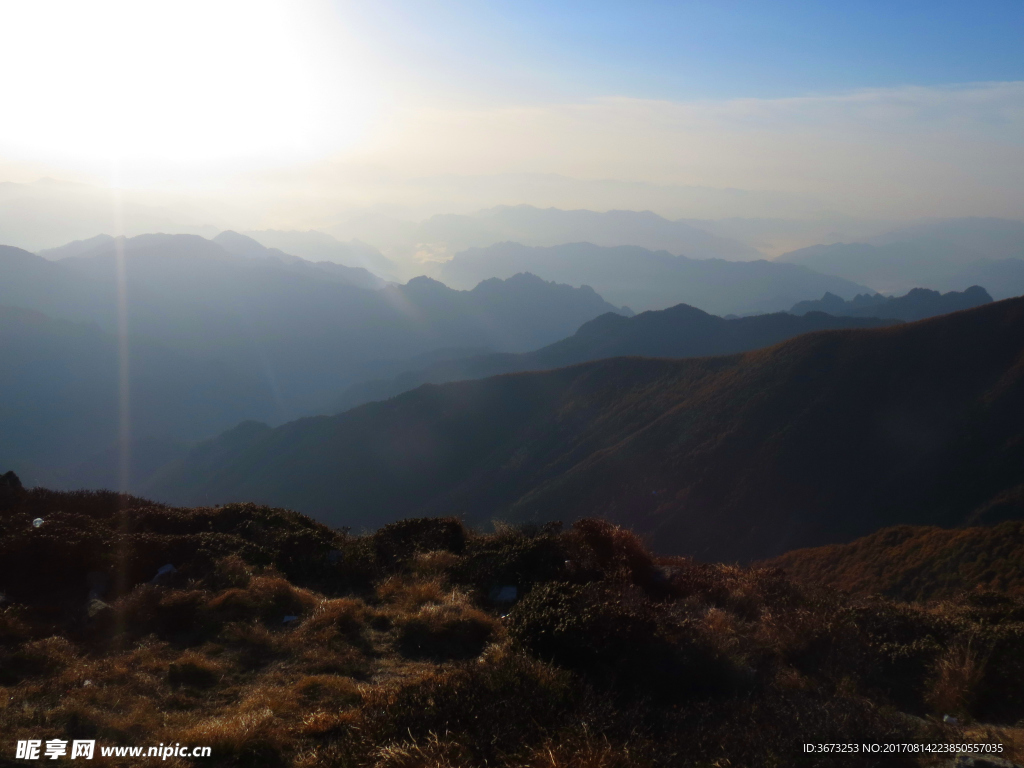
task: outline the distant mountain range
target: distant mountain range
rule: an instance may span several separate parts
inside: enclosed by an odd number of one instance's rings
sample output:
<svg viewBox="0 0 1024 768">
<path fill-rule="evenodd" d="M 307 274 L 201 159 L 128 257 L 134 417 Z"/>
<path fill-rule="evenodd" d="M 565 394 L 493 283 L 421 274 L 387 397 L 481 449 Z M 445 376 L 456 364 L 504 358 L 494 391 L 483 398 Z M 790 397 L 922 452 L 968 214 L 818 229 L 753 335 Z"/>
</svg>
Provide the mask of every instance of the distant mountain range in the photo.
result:
<svg viewBox="0 0 1024 768">
<path fill-rule="evenodd" d="M 262 251 L 240 256 L 224 248 L 261 247 L 238 235 L 221 235 L 216 243 L 196 236 L 153 235 L 96 243 L 83 254 L 52 261 L 19 249 L 0 245 L 0 307 L 10 313 L 0 325 L 5 354 L 0 360 L 0 379 L 6 383 L 0 404 L 0 456 L 29 479 L 58 487 L 109 483 L 112 445 L 118 441 L 119 349 L 122 321 L 127 338 L 132 440 L 147 441 L 147 453 L 167 455 L 163 447 L 214 435 L 246 418 L 278 423 L 310 413 L 322 413 L 351 384 L 452 357 L 490 350 L 524 352 L 566 337 L 590 319 L 616 309 L 590 289 L 551 284 L 531 275 L 486 281 L 471 291 L 456 291 L 426 277 L 374 291 L 351 284 L 351 278 L 380 282 L 362 269 L 314 263 Z"/>
<path fill-rule="evenodd" d="M 849 543 L 792 551 L 764 564 L 782 568 L 796 580 L 825 585 L 858 595 L 879 594 L 900 600 L 919 601 L 950 598 L 962 593 L 987 590 L 1024 597 L 1024 520 L 1009 520 L 992 526 L 975 526 L 947 529 L 930 526 L 900 526 L 885 528 Z M 1018 499 L 1005 498 L 1003 502 L 1012 502 L 1012 513 L 1019 516 L 1024 506 L 1024 486 L 1018 486 L 1014 493 Z"/>
<path fill-rule="evenodd" d="M 834 317 L 820 312 L 810 312 L 801 317 L 780 313 L 724 320 L 682 303 L 666 310 L 644 312 L 632 318 L 610 312 L 586 323 L 572 336 L 535 351 L 517 354 L 487 354 L 458 359 L 439 360 L 388 379 L 364 382 L 351 386 L 336 404 L 334 410 L 341 411 L 370 401 L 386 399 L 426 383 L 442 383 L 524 371 L 547 370 L 604 358 L 626 356 L 671 357 L 678 358 L 730 354 L 768 346 L 804 333 L 828 329 L 885 326 L 894 322 L 875 318 Z"/>
<path fill-rule="evenodd" d="M 811 246 L 780 255 L 775 262 L 802 265 L 823 273 L 834 275 L 868 285 L 877 292 L 901 293 L 915 287 L 924 287 L 943 291 L 961 291 L 972 285 L 982 285 L 996 300 L 1024 294 L 1024 222 L 1001 219 L 968 219 L 941 220 L 902 228 L 871 238 L 866 242 Z"/>
<path fill-rule="evenodd" d="M 118 337 L 100 330 L 96 325 L 53 319 L 31 310 L 0 306 L 0 464 L 14 468 L 28 484 L 50 484 L 66 487 L 119 487 L 119 456 L 110 451 L 119 441 L 121 395 Z M 235 360 L 219 361 L 190 355 L 133 335 L 129 340 L 127 411 L 134 436 L 128 481 L 137 481 L 184 451 L 187 441 L 196 441 L 258 414 L 272 419 L 279 415 L 273 392 L 258 367 Z"/>
<path fill-rule="evenodd" d="M 510 241 L 533 246 L 553 246 L 577 242 L 587 242 L 602 246 L 636 246 L 655 251 L 662 250 L 696 259 L 716 258 L 745 261 L 763 258 L 760 252 L 735 240 L 715 234 L 686 222 L 669 220 L 650 211 L 613 210 L 604 212 L 585 210 L 566 210 L 519 205 L 494 207 L 469 215 L 446 214 L 432 216 L 418 225 L 415 232 L 417 240 L 427 247 L 451 254 L 473 247 L 483 247 Z"/>
<path fill-rule="evenodd" d="M 425 277 L 381 290 L 368 290 L 339 281 L 338 266 L 236 256 L 217 243 L 195 236 L 145 235 L 123 241 L 128 331 L 190 354 L 251 362 L 271 381 L 283 413 L 317 412 L 349 384 L 373 376 L 377 363 L 407 359 L 436 349 L 466 348 L 516 352 L 537 348 L 571 334 L 584 322 L 615 308 L 590 289 L 556 285 L 531 276 L 485 282 L 471 291 L 455 291 Z M 55 262 L 13 248 L 0 248 L 0 304 L 33 309 L 57 318 L 96 323 L 109 334 L 118 332 L 117 250 L 112 242 L 107 248 Z"/>
<path fill-rule="evenodd" d="M 218 234 L 213 240 L 230 253 L 251 258 L 273 258 L 287 265 L 294 271 L 312 274 L 321 279 L 334 279 L 340 283 L 370 289 L 379 289 L 387 286 L 387 281 L 363 267 L 353 267 L 331 260 L 312 261 L 286 253 L 276 248 L 268 248 L 250 237 L 228 230 Z"/>
<path fill-rule="evenodd" d="M 315 262 L 332 262 L 352 267 L 360 267 L 386 280 L 397 280 L 398 266 L 372 246 L 357 240 L 342 242 L 331 235 L 313 230 L 302 231 L 294 230 L 262 230 L 242 233 L 265 247 L 285 252 Z"/>
<path fill-rule="evenodd" d="M 836 316 L 892 318 L 907 321 L 913 321 L 983 305 L 993 300 L 987 291 L 979 286 L 973 286 L 962 292 L 951 292 L 944 294 L 926 289 L 916 288 L 899 297 L 888 297 L 877 294 L 861 294 L 848 301 L 828 292 L 821 300 L 799 302 L 790 309 L 792 314 L 803 315 L 809 312 L 823 312 Z"/>
<path fill-rule="evenodd" d="M 193 450 L 186 458 L 165 469 L 145 491 L 166 502 L 200 504 L 247 499 L 298 509 L 335 525 L 374 526 L 408 515 L 459 514 L 476 523 L 493 519 L 540 520 L 603 516 L 648 534 L 660 550 L 724 560 L 767 558 L 794 548 L 848 541 L 884 526 L 901 523 L 949 525 L 1019 516 L 1021 508 L 998 502 L 1019 485 L 1024 453 L 1024 368 L 1024 299 L 999 302 L 937 318 L 888 328 L 814 332 L 763 350 L 730 356 L 681 360 L 617 358 L 548 371 L 426 387 L 332 417 L 309 418 L 273 428 L 249 422 Z"/>
<path fill-rule="evenodd" d="M 604 247 L 587 243 L 575 243 L 549 247 L 534 247 L 508 242 L 484 248 L 472 248 L 458 254 L 439 268 L 440 278 L 447 284 L 459 287 L 473 284 L 489 277 L 507 277 L 526 270 L 547 279 L 577 285 L 588 285 L 614 303 L 628 306 L 637 311 L 664 309 L 682 302 L 718 315 L 784 311 L 800 300 L 815 299 L 827 292 L 850 298 L 869 289 L 845 279 L 817 273 L 803 266 L 765 261 L 739 262 L 716 259 L 697 260 L 632 246 Z"/>
<path fill-rule="evenodd" d="M 332 260 L 311 261 L 274 248 L 268 248 L 250 237 L 228 230 L 217 234 L 212 240 L 229 253 L 249 258 L 273 259 L 291 270 L 300 272 L 307 271 L 321 279 L 334 279 L 338 282 L 365 288 L 376 289 L 385 287 L 387 282 L 364 268 L 347 266 Z M 75 241 L 59 247 L 39 251 L 38 255 L 53 261 L 70 258 L 87 257 L 111 250 L 117 242 L 127 243 L 127 237 L 115 238 L 109 235 L 103 234 L 84 240 Z"/>
</svg>

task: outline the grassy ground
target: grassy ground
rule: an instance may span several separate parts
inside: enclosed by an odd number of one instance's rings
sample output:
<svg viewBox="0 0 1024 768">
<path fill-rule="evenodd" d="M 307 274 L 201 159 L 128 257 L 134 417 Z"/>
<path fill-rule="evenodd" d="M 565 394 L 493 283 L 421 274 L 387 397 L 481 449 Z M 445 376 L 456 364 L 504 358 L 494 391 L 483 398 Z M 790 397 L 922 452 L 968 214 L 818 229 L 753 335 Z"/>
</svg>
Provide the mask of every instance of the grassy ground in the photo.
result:
<svg viewBox="0 0 1024 768">
<path fill-rule="evenodd" d="M 0 712 L 0 764 L 13 763 L 17 739 L 96 739 L 100 744 L 134 746 L 179 743 L 212 747 L 213 755 L 195 765 L 306 766 L 578 768 L 831 765 L 834 757 L 804 757 L 804 743 L 1002 743 L 1003 757 L 1024 758 L 1020 722 L 1024 715 L 1024 601 L 983 591 L 925 605 L 868 597 L 851 599 L 823 588 L 794 584 L 778 569 L 749 569 L 652 556 L 632 534 L 599 521 L 473 533 L 453 519 L 405 520 L 363 537 L 330 530 L 294 513 L 248 505 L 183 511 L 113 494 L 61 494 L 38 490 L 15 493 L 0 513 Z M 915 757 L 884 761 L 861 754 L 842 759 L 842 765 L 923 764 Z M 501 588 L 513 586 L 515 601 L 498 600 Z M 147 584 L 169 562 L 177 571 Z M 193 765 L 172 757 L 166 765 Z"/>
</svg>

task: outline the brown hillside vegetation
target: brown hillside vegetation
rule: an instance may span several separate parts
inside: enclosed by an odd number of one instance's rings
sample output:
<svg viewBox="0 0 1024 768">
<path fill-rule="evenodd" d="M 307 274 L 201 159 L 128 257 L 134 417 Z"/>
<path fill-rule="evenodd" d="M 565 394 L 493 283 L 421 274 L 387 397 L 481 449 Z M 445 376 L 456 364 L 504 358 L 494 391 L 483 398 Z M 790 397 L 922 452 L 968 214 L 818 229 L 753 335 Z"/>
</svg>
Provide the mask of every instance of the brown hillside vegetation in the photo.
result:
<svg viewBox="0 0 1024 768">
<path fill-rule="evenodd" d="M 986 589 L 1024 597 L 1024 521 L 1007 521 L 993 526 L 946 529 L 931 527 L 899 526 L 887 528 L 847 544 L 792 551 L 765 563 L 769 567 L 780 567 L 796 580 L 827 585 L 848 592 L 859 594 L 880 594 L 904 600 L 925 600 L 952 597 L 966 590 Z"/>
<path fill-rule="evenodd" d="M 481 536 L 452 518 L 405 520 L 360 537 L 329 529 L 293 512 L 246 504 L 179 510 L 112 493 L 58 493 L 9 487 L 0 503 L 0 586 L 7 598 L 0 612 L 0 727 L 7 749 L 16 739 L 96 739 L 99 745 L 204 744 L 213 755 L 194 764 L 256 767 L 369 766 L 377 768 L 595 768 L 832 765 L 833 757 L 802 757 L 803 743 L 978 743 L 1018 759 L 1022 732 L 1012 725 L 1024 717 L 1024 601 L 991 593 L 925 607 L 878 598 L 850 601 L 829 590 L 792 583 L 777 569 L 713 565 L 651 555 L 634 535 L 599 520 L 510 528 Z M 883 761 L 860 753 L 843 759 L 850 766 L 938 764 L 946 755 L 906 755 Z M 942 723 L 942 714 L 955 714 L 962 724 Z M 194 763 L 173 757 L 168 766 Z"/>
<path fill-rule="evenodd" d="M 892 524 L 962 525 L 970 520 L 989 522 L 1022 516 L 1018 487 L 1024 454 L 1024 299 L 1014 299 L 894 328 L 812 332 L 767 349 L 731 356 L 681 360 L 618 358 L 549 371 L 420 388 L 388 401 L 369 404 L 337 416 L 303 419 L 274 429 L 249 424 L 200 446 L 149 490 L 157 498 L 191 506 L 246 499 L 296 509 L 336 525 L 381 525 L 401 515 L 458 514 L 477 524 L 497 518 L 538 521 L 598 516 L 649 535 L 662 551 L 714 560 L 752 560 L 776 556 L 793 548 L 845 542 Z"/>
</svg>

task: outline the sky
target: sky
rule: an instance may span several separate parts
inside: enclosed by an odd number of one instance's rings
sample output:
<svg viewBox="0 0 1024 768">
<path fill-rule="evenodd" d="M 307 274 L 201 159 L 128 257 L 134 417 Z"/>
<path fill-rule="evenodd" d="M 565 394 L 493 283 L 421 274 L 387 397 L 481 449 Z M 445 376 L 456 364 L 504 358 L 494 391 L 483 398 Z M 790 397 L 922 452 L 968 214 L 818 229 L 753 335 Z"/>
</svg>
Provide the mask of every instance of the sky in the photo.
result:
<svg viewBox="0 0 1024 768">
<path fill-rule="evenodd" d="M 674 217 L 808 215 L 818 210 L 888 218 L 961 215 L 1024 216 L 1024 2 L 555 2 L 479 2 L 278 0 L 0 1 L 0 181 L 29 182 L 43 176 L 145 192 L 154 201 L 187 201 L 219 221 L 252 226 L 315 226 L 346 210 L 391 209 L 412 216 L 505 203 L 604 208 L 650 208 Z"/>
</svg>

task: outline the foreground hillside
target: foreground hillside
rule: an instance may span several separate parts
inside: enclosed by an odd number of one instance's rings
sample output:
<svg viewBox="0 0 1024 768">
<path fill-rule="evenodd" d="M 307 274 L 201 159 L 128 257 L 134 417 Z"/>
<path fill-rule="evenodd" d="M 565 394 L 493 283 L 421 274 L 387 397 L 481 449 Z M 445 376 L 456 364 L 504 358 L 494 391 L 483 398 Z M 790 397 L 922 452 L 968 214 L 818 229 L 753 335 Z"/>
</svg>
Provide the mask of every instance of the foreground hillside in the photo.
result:
<svg viewBox="0 0 1024 768">
<path fill-rule="evenodd" d="M 336 524 L 377 526 L 405 514 L 460 514 L 471 520 L 576 518 L 595 514 L 655 536 L 661 550 L 723 560 L 768 558 L 793 548 L 840 542 L 898 523 L 956 525 L 974 517 L 986 521 L 1022 516 L 1019 498 L 1006 492 L 1019 485 L 1024 449 L 1024 300 L 1008 300 L 955 314 L 895 327 L 806 334 L 771 348 L 735 356 L 684 360 L 612 359 L 557 370 L 421 388 L 385 402 L 366 405 L 337 416 L 300 420 L 275 429 L 249 423 L 197 448 L 150 488 L 156 498 L 193 505 L 247 499 L 298 509 Z"/>
<path fill-rule="evenodd" d="M 500 530 L 491 536 L 472 533 L 453 518 L 405 520 L 363 537 L 334 531 L 292 512 L 246 504 L 179 510 L 112 493 L 24 492 L 8 475 L 0 483 L 0 591 L 0 727 L 8 749 L 18 739 L 95 739 L 98 746 L 198 745 L 211 747 L 211 756 L 194 761 L 171 757 L 163 765 L 419 768 L 674 768 L 685 765 L 722 766 L 834 765 L 834 755 L 804 755 L 803 744 L 930 744 L 932 751 L 889 756 L 844 754 L 842 765 L 949 765 L 957 744 L 1019 761 L 1021 732 L 1011 724 L 1024 717 L 1024 603 L 991 592 L 928 607 L 879 599 L 848 600 L 825 589 L 797 586 L 776 569 L 748 569 L 651 556 L 633 535 L 597 520 Z M 139 760 L 114 758 L 104 764 L 139 765 Z"/>
<path fill-rule="evenodd" d="M 654 357 L 693 357 L 728 354 L 769 346 L 801 334 L 821 330 L 892 325 L 894 321 L 870 317 L 850 318 L 809 311 L 798 316 L 784 313 L 725 319 L 684 304 L 663 310 L 644 312 L 631 318 L 615 313 L 607 313 L 584 324 L 571 336 L 535 351 L 517 354 L 497 353 L 436 362 L 422 369 L 408 371 L 390 379 L 369 381 L 351 386 L 335 406 L 339 411 L 367 402 L 391 397 L 426 383 L 441 383 L 525 371 L 547 370 L 604 358 L 636 355 Z"/>
<path fill-rule="evenodd" d="M 946 529 L 929 526 L 901 526 L 884 529 L 850 543 L 789 552 L 769 562 L 770 567 L 781 567 L 792 577 L 805 582 L 825 585 L 855 594 L 881 594 L 899 599 L 920 600 L 951 597 L 964 591 L 980 587 L 1024 597 L 1024 522 L 1015 519 L 992 526 Z M 1018 487 L 1015 492 L 1021 496 L 1024 487 Z"/>
</svg>

